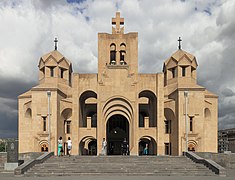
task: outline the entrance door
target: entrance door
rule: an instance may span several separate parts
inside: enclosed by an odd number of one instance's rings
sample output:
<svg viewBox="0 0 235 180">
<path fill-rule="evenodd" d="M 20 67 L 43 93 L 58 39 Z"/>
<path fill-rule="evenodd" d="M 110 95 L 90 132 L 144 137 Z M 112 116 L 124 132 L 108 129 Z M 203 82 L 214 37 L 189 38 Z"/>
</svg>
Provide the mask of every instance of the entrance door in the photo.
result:
<svg viewBox="0 0 235 180">
<path fill-rule="evenodd" d="M 120 115 L 113 115 L 108 121 L 106 126 L 107 138 L 106 137 L 108 146 L 107 153 L 109 155 L 122 155 L 122 144 L 125 138 L 129 144 L 129 125 L 128 121 L 124 116 Z"/>
</svg>

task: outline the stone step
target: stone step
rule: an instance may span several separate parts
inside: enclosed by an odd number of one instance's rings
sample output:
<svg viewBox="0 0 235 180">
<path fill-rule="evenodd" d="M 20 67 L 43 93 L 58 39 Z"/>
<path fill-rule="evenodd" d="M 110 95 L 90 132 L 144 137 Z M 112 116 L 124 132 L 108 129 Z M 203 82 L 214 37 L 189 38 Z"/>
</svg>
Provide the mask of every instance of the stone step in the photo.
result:
<svg viewBox="0 0 235 180">
<path fill-rule="evenodd" d="M 185 157 L 152 156 L 93 156 L 72 156 L 70 157 L 66 156 L 60 157 L 54 156 L 49 159 L 43 163 L 36 165 L 25 173 L 25 176 L 61 176 L 84 175 L 123 175 L 141 175 L 164 176 L 172 176 L 176 175 L 187 176 L 197 176 L 201 175 L 206 176 L 211 176 L 215 175 L 214 173 L 201 164 L 197 164 L 193 162 Z"/>
<path fill-rule="evenodd" d="M 126 175 L 131 176 L 129 175 L 138 176 L 216 176 L 215 174 L 206 172 L 183 172 L 185 173 L 177 172 L 159 172 L 152 173 L 154 172 L 149 173 L 137 172 L 124 172 L 120 173 L 110 172 L 87 172 L 83 173 L 73 172 L 68 173 L 64 172 L 60 173 L 62 172 L 55 173 L 55 172 L 46 173 L 48 172 L 38 172 L 40 173 L 28 172 L 30 173 L 26 173 L 25 176 L 46 176 L 71 176 L 88 175 L 100 175 L 104 176 L 106 175 L 119 176 Z"/>
</svg>

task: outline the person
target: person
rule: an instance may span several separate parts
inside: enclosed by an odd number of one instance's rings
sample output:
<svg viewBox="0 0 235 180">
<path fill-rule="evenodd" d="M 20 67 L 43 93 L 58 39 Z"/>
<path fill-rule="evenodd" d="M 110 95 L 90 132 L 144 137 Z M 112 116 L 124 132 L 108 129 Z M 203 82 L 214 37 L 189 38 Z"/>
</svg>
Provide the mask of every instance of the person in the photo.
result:
<svg viewBox="0 0 235 180">
<path fill-rule="evenodd" d="M 63 144 L 62 137 L 59 137 L 58 144 L 58 156 L 61 156 L 63 151 Z"/>
<path fill-rule="evenodd" d="M 146 155 L 148 155 L 148 144 L 146 142 L 146 146 L 145 146 L 143 154 Z"/>
<path fill-rule="evenodd" d="M 67 150 L 69 157 L 71 155 L 72 143 L 71 139 L 69 138 L 71 137 L 68 137 L 67 144 Z"/>
<path fill-rule="evenodd" d="M 128 155 L 128 141 L 127 143 L 126 139 L 125 137 L 122 145 L 122 155 Z"/>
<path fill-rule="evenodd" d="M 106 155 L 107 153 L 107 140 L 106 142 L 105 138 L 103 138 L 102 145 L 102 155 Z"/>
</svg>

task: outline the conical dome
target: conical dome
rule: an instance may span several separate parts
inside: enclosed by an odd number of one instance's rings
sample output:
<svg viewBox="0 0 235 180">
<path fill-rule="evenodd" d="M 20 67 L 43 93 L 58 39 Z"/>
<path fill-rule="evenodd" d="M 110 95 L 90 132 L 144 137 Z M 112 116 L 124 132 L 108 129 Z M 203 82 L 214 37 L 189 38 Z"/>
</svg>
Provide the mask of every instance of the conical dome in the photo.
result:
<svg viewBox="0 0 235 180">
<path fill-rule="evenodd" d="M 64 67 L 62 68 L 66 68 L 66 69 L 71 66 L 71 62 L 60 53 L 59 51 L 56 50 L 52 51 L 44 55 L 40 58 L 39 67 L 40 70 L 44 65 L 55 66 L 59 65 Z"/>
<path fill-rule="evenodd" d="M 173 53 L 171 57 L 167 59 L 164 63 L 164 67 L 168 67 L 170 66 L 170 69 L 172 65 L 173 67 L 173 64 L 178 65 L 190 65 L 196 69 L 198 65 L 197 64 L 195 56 L 181 49 L 178 50 L 174 53 Z"/>
</svg>

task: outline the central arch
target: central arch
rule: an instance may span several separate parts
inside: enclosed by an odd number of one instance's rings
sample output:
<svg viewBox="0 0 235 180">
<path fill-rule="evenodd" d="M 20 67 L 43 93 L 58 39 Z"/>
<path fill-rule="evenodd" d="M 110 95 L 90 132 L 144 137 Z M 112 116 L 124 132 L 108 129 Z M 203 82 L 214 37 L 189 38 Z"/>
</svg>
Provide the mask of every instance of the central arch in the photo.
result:
<svg viewBox="0 0 235 180">
<path fill-rule="evenodd" d="M 125 138 L 129 144 L 129 123 L 126 117 L 122 115 L 118 114 L 115 115 L 112 115 L 108 120 L 106 125 L 106 129 L 107 149 L 107 154 L 110 155 L 122 155 L 122 144 Z"/>
</svg>

